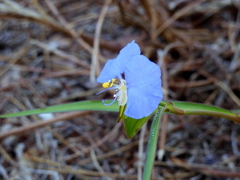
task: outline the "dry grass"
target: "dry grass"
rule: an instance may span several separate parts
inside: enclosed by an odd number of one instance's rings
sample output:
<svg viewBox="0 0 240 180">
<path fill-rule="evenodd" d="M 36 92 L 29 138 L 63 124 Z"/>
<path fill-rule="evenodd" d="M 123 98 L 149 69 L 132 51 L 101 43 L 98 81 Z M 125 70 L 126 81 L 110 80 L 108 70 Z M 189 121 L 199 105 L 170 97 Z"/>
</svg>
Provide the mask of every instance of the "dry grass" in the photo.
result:
<svg viewBox="0 0 240 180">
<path fill-rule="evenodd" d="M 0 0 L 0 113 L 10 113 L 30 109 L 41 108 L 56 104 L 103 98 L 94 94 L 99 91 L 100 85 L 94 81 L 107 59 L 115 57 L 120 49 L 134 39 L 141 47 L 142 53 L 161 66 L 166 100 L 190 101 L 214 105 L 229 109 L 239 109 L 240 103 L 240 64 L 239 49 L 240 5 L 238 0 L 185 0 L 113 1 L 109 0 L 101 1 L 62 0 L 58 1 L 18 0 Z M 87 179 L 138 179 L 138 174 L 141 174 L 149 128 L 148 124 L 145 131 L 140 132 L 131 140 L 126 138 L 121 123 L 117 125 L 117 113 L 84 112 L 60 113 L 5 119 L 1 119 L 0 134 L 8 134 L 1 140 L 0 149 L 0 179 L 42 179 L 66 180 Z M 159 140 L 158 156 L 156 160 L 152 179 L 170 179 L 195 180 L 206 179 L 219 180 L 240 178 L 240 126 L 224 119 L 210 117 L 165 115 Z M 112 95 L 105 93 L 103 97 L 108 98 Z M 45 119 L 51 119 L 46 123 Z"/>
</svg>

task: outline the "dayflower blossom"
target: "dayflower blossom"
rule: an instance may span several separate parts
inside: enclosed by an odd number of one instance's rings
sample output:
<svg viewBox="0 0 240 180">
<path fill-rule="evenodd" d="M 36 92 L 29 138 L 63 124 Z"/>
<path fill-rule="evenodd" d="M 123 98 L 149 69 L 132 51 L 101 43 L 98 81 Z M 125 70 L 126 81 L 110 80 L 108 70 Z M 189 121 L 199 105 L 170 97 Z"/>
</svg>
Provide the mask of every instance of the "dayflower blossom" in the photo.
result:
<svg viewBox="0 0 240 180">
<path fill-rule="evenodd" d="M 159 68 L 156 64 L 152 62 L 146 57 L 140 54 L 140 49 L 138 45 L 133 41 L 120 51 L 119 55 L 114 59 L 109 60 L 105 65 L 102 71 L 97 79 L 98 82 L 103 83 L 103 88 L 108 88 L 98 93 L 99 94 L 110 89 L 115 89 L 116 93 L 114 96 L 114 100 L 109 104 L 103 104 L 107 105 L 111 105 L 114 101 L 118 100 L 118 104 L 121 106 L 127 105 L 124 114 L 129 117 L 136 119 L 138 119 L 149 116 L 158 106 L 163 97 L 163 93 L 161 87 L 161 72 Z"/>
</svg>

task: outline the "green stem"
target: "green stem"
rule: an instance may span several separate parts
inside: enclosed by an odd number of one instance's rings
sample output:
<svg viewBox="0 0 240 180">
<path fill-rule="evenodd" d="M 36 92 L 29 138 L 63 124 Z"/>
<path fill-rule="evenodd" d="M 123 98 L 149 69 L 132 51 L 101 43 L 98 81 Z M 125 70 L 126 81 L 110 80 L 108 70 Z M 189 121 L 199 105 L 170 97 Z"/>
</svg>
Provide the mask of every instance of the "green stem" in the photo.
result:
<svg viewBox="0 0 240 180">
<path fill-rule="evenodd" d="M 147 151 L 145 165 L 144 164 L 143 180 L 149 180 L 151 177 L 152 170 L 155 157 L 157 143 L 158 135 L 160 124 L 161 119 L 164 109 L 163 107 L 160 107 L 156 113 L 153 120 L 151 127 L 150 134 L 149 138 Z"/>
</svg>

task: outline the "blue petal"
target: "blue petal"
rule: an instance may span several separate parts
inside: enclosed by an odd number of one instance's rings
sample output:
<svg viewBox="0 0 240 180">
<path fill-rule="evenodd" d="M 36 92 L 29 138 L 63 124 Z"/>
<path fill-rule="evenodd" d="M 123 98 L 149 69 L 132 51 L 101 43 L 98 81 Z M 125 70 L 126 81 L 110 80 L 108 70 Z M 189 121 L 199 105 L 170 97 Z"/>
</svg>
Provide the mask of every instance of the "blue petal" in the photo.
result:
<svg viewBox="0 0 240 180">
<path fill-rule="evenodd" d="M 136 119 L 141 119 L 141 118 L 149 116 L 154 110 L 156 110 L 159 104 L 162 99 L 162 96 L 156 91 L 154 91 L 154 93 L 143 91 L 141 89 L 134 87 L 129 89 L 128 90 L 128 100 L 126 109 L 124 114 L 129 117 Z M 153 89 L 148 89 L 151 90 L 155 90 Z"/>
<path fill-rule="evenodd" d="M 161 87 L 161 73 L 159 67 L 154 63 L 148 60 L 145 56 L 138 55 L 131 58 L 129 62 L 126 66 L 125 77 L 127 84 L 128 92 L 127 90 L 128 100 L 125 115 L 133 118 L 138 119 L 149 116 L 158 106 L 163 97 L 163 93 Z"/>
<path fill-rule="evenodd" d="M 121 66 L 120 66 L 118 61 L 114 60 L 109 60 L 105 65 L 98 78 L 97 79 L 98 82 L 103 83 L 108 81 L 112 79 L 114 79 L 122 74 L 123 70 L 121 68 Z"/>
<path fill-rule="evenodd" d="M 160 88 L 161 86 L 161 73 L 160 69 L 156 64 L 152 62 L 146 57 L 142 55 L 136 55 L 138 56 L 134 56 L 130 59 L 125 68 L 125 77 L 127 84 L 128 87 L 136 86 L 140 88 L 144 88 L 146 86 L 156 86 Z"/>
<path fill-rule="evenodd" d="M 133 41 L 125 46 L 120 52 L 118 57 L 116 58 L 121 59 L 122 63 L 126 63 L 130 57 L 131 58 L 132 56 L 139 55 L 140 55 L 141 51 L 140 50 L 140 46 L 139 48 L 138 44 L 135 43 L 135 40 L 133 40 Z"/>
<path fill-rule="evenodd" d="M 150 61 L 144 56 L 140 55 L 140 49 L 138 45 L 133 41 L 130 43 L 121 50 L 119 55 L 114 59 L 107 62 L 97 80 L 99 82 L 103 83 L 114 78 L 119 77 L 121 80 L 121 74 L 124 73 L 127 84 L 127 88 L 128 100 L 126 109 L 125 114 L 126 115 L 133 118 L 138 119 L 149 116 L 158 106 L 163 97 L 163 93 L 161 87 L 161 73 L 159 67 L 155 64 Z"/>
<path fill-rule="evenodd" d="M 119 77 L 121 80 L 121 74 L 124 72 L 126 64 L 127 64 L 132 56 L 139 55 L 140 53 L 140 49 L 138 45 L 133 41 L 127 45 L 121 50 L 119 55 L 114 59 L 108 61 L 105 65 L 97 80 L 98 82 L 103 83 L 114 78 Z"/>
</svg>

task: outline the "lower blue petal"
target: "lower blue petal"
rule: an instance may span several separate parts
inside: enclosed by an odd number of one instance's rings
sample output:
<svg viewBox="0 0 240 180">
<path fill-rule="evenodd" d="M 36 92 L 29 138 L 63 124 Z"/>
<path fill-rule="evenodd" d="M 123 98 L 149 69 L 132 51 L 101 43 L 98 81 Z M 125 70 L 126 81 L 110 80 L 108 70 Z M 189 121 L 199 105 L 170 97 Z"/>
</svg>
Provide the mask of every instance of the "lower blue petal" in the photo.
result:
<svg viewBox="0 0 240 180">
<path fill-rule="evenodd" d="M 132 57 L 126 67 L 125 71 L 124 71 L 127 84 L 127 90 L 128 100 L 126 109 L 125 114 L 126 115 L 133 118 L 138 119 L 149 116 L 158 106 L 163 97 L 163 92 L 161 88 L 161 72 L 159 67 L 154 63 L 149 60 L 149 59 L 142 55 L 137 55 Z"/>
<path fill-rule="evenodd" d="M 124 114 L 129 117 L 136 119 L 138 119 L 149 116 L 154 110 L 156 110 L 159 104 L 163 97 L 163 94 L 161 89 L 151 89 L 150 87 L 149 91 L 142 90 L 138 88 L 134 87 L 130 88 L 129 88 L 127 92 L 128 96 L 128 100 L 126 109 Z"/>
</svg>

